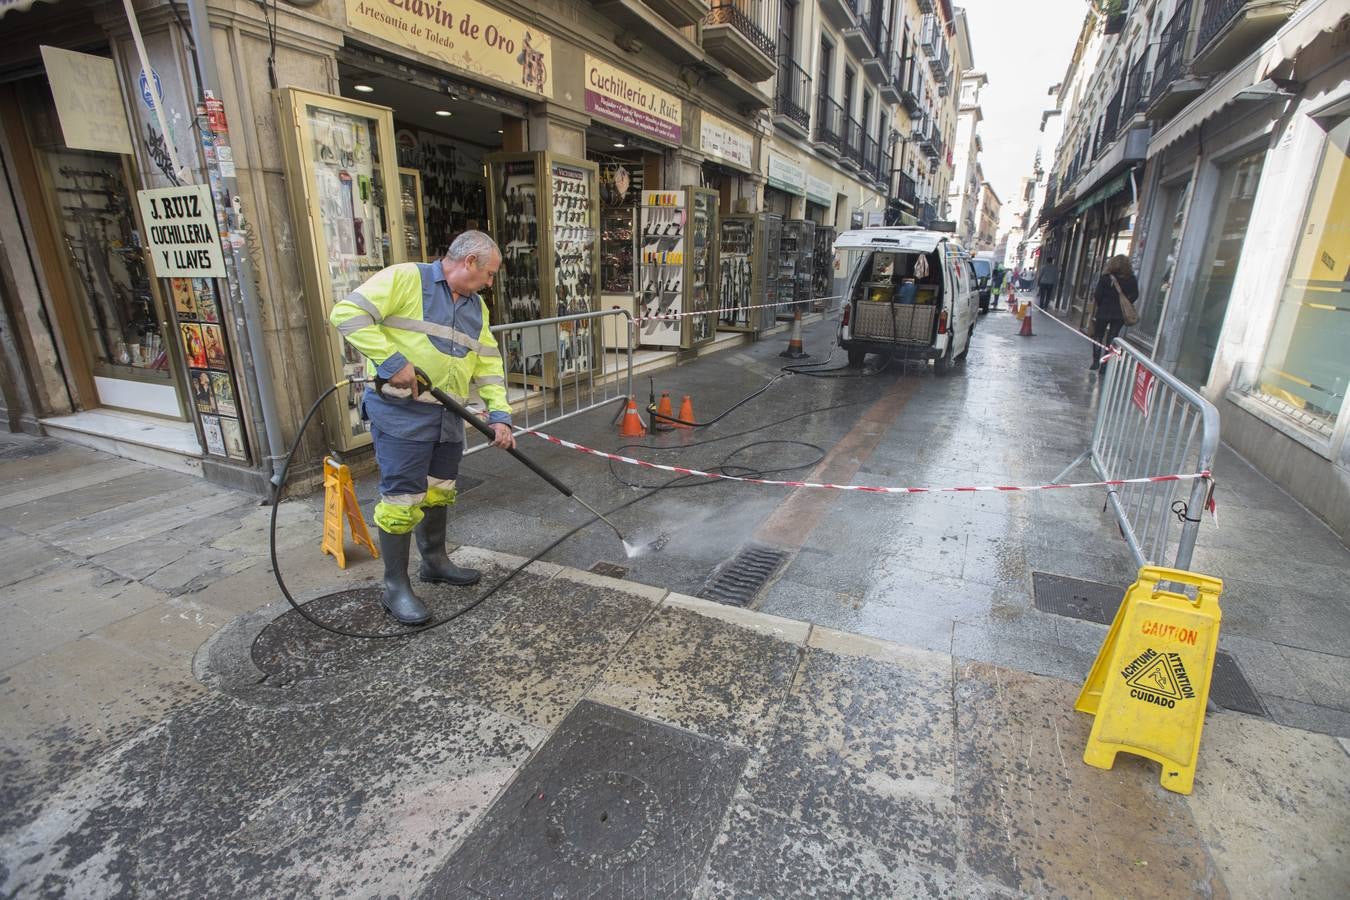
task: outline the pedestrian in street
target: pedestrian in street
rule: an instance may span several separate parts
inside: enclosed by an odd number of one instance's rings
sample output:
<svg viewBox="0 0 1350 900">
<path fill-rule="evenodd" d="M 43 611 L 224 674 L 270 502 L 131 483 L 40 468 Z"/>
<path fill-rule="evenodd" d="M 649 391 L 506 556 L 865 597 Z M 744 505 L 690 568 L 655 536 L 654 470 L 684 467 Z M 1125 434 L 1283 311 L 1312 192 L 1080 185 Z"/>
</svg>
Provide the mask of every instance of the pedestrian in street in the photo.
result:
<svg viewBox="0 0 1350 900">
<path fill-rule="evenodd" d="M 1128 256 L 1116 255 L 1107 261 L 1094 289 L 1095 309 L 1093 323 L 1093 338 L 1097 343 L 1093 345 L 1091 371 L 1105 371 L 1101 361 L 1102 349 L 1099 345 L 1109 345 L 1120 332 L 1126 319 L 1120 299 L 1122 294 L 1133 304 L 1137 301 L 1140 292 Z"/>
<path fill-rule="evenodd" d="M 419 570 L 420 581 L 462 585 L 477 583 L 479 571 L 454 565 L 446 554 L 447 513 L 456 498 L 456 480 L 464 446 L 464 422 L 425 393 L 418 397 L 415 367 L 427 375 L 434 386 L 464 401 L 474 384 L 488 411 L 488 421 L 495 434 L 492 446 L 510 449 L 515 445 L 500 353 L 489 327 L 488 308 L 477 293 L 492 283 L 503 259 L 494 240 L 482 231 L 464 231 L 450 245 L 443 259 L 430 263 L 402 263 L 382 269 L 335 306 L 329 318 L 343 338 L 367 358 L 367 374 L 388 381 L 384 394 L 368 386 L 362 398 L 362 415 L 369 420 L 380 477 L 380 497 L 374 512 L 384 566 L 383 607 L 401 623 L 413 625 L 428 621 L 431 615 L 410 584 L 408 570 L 411 537 L 415 533 L 422 560 Z"/>
<path fill-rule="evenodd" d="M 1047 259 L 1041 266 L 1038 278 L 1039 298 L 1039 306 L 1043 309 L 1048 308 L 1050 300 L 1053 296 L 1059 275 L 1058 267 L 1053 259 Z"/>
</svg>

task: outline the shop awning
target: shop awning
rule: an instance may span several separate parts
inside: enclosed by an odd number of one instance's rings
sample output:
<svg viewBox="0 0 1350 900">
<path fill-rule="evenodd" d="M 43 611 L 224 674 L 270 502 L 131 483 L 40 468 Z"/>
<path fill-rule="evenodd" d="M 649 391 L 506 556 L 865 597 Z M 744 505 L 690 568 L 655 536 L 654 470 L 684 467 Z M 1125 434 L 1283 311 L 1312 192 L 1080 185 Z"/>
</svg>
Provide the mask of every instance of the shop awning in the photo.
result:
<svg viewBox="0 0 1350 900">
<path fill-rule="evenodd" d="M 1350 14 L 1344 13 L 1344 0 L 1312 0 L 1297 11 L 1283 27 L 1258 50 L 1216 82 L 1152 137 L 1149 144 L 1149 157 L 1155 155 L 1234 102 L 1240 92 L 1263 80 L 1324 33 L 1335 30 L 1342 18 Z"/>
<path fill-rule="evenodd" d="M 1091 207 L 1125 189 L 1129 182 L 1131 169 L 1126 171 L 1112 179 L 1075 204 L 1074 211 L 1076 215 L 1080 215 Z"/>
<path fill-rule="evenodd" d="M 44 0 L 0 0 L 0 17 L 9 12 L 14 11 L 25 11 L 29 9 L 37 2 L 44 2 Z M 45 0 L 45 2 L 56 2 L 56 0 Z"/>
</svg>

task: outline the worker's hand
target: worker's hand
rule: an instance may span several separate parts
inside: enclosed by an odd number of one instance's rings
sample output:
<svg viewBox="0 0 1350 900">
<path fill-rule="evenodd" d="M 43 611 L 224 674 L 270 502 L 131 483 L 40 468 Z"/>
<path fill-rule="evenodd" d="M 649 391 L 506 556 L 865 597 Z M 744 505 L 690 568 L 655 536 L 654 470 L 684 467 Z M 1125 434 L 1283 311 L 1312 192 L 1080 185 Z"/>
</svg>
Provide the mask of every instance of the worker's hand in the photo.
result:
<svg viewBox="0 0 1350 900">
<path fill-rule="evenodd" d="M 395 387 L 409 391 L 410 395 L 415 392 L 416 386 L 416 377 L 415 368 L 412 363 L 408 363 L 391 377 L 387 379 L 387 383 Z"/>
<path fill-rule="evenodd" d="M 514 449 L 516 445 L 514 434 L 510 426 L 504 423 L 493 423 L 491 426 L 494 432 L 495 436 L 491 443 L 492 446 L 504 449 Z"/>
</svg>

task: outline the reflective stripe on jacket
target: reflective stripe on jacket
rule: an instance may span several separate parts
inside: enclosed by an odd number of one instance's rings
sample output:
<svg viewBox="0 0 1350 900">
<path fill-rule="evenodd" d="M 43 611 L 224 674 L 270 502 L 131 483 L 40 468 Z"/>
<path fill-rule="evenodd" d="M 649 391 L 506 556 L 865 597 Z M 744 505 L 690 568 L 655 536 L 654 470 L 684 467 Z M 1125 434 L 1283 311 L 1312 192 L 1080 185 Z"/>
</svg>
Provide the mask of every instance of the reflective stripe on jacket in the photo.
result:
<svg viewBox="0 0 1350 900">
<path fill-rule="evenodd" d="M 510 424 L 510 409 L 507 399 L 502 362 L 496 341 L 489 329 L 488 310 L 478 295 L 454 299 L 440 262 L 399 264 L 383 269 L 334 306 L 329 318 L 343 338 L 367 358 L 367 375 L 388 378 L 410 362 L 428 375 L 434 385 L 464 402 L 473 386 L 489 412 L 489 421 Z M 388 433 L 414 440 L 463 440 L 463 423 L 438 404 L 385 398 L 371 389 L 365 393 L 364 408 L 371 420 Z"/>
</svg>

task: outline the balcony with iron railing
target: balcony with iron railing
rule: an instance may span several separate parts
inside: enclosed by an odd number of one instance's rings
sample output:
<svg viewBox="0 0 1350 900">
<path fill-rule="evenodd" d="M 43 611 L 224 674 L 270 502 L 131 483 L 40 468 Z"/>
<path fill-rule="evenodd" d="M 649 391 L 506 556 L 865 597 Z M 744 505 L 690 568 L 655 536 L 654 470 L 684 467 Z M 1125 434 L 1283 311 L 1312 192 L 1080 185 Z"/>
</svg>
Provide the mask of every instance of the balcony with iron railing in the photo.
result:
<svg viewBox="0 0 1350 900">
<path fill-rule="evenodd" d="M 883 12 L 881 0 L 874 0 L 873 7 L 875 14 L 869 16 L 867 27 L 870 31 L 871 52 L 862 59 L 864 72 L 880 89 L 889 82 L 888 59 L 893 53 L 893 35 L 889 25 L 883 22 Z"/>
<path fill-rule="evenodd" d="M 937 135 L 937 131 L 934 120 L 927 114 L 921 114 L 913 122 L 912 138 L 921 152 L 932 159 L 940 158 L 939 146 L 940 140 Z"/>
<path fill-rule="evenodd" d="M 812 144 L 814 148 L 828 156 L 839 157 L 844 155 L 845 114 L 842 106 L 826 95 L 823 89 L 817 96 L 815 123 Z"/>
<path fill-rule="evenodd" d="M 936 13 L 936 4 L 935 0 L 917 0 L 917 5 L 921 13 Z"/>
<path fill-rule="evenodd" d="M 903 172 L 898 175 L 894 198 L 912 210 L 917 206 L 917 183 L 913 177 Z"/>
<path fill-rule="evenodd" d="M 931 202 L 925 200 L 918 203 L 917 217 L 919 226 L 927 228 L 931 226 L 938 221 L 938 211 L 936 206 Z"/>
<path fill-rule="evenodd" d="M 916 57 L 910 56 L 902 61 L 904 72 L 902 80 L 900 99 L 906 110 L 912 115 L 921 111 L 923 107 L 923 96 L 924 82 L 921 64 Z"/>
<path fill-rule="evenodd" d="M 848 50 L 861 61 L 875 57 L 878 51 L 875 23 L 879 21 L 884 0 L 858 0 L 859 5 L 856 19 L 852 24 L 841 29 L 841 35 Z"/>
<path fill-rule="evenodd" d="M 1161 35 L 1152 79 L 1151 92 L 1147 114 L 1149 118 L 1167 121 L 1204 89 L 1204 84 L 1190 74 L 1189 64 L 1192 10 L 1192 0 L 1181 0 Z"/>
<path fill-rule="evenodd" d="M 1108 103 L 1103 120 L 1100 133 L 1100 144 L 1095 155 L 1099 156 L 1114 143 L 1118 133 L 1125 88 L 1125 83 L 1123 82 Z"/>
<path fill-rule="evenodd" d="M 855 26 L 859 20 L 862 0 L 820 0 L 820 7 L 826 18 L 838 29 L 843 30 Z"/>
<path fill-rule="evenodd" d="M 1135 116 L 1143 113 L 1148 103 L 1148 93 L 1151 73 L 1148 67 L 1148 55 L 1146 50 L 1131 67 L 1127 78 L 1125 91 L 1120 113 L 1120 130 L 1123 131 L 1129 127 Z"/>
<path fill-rule="evenodd" d="M 930 14 L 924 16 L 919 30 L 916 37 L 918 47 L 929 61 L 935 61 L 940 58 L 945 40 L 944 30 L 938 16 Z"/>
<path fill-rule="evenodd" d="M 860 170 L 867 177 L 875 181 L 880 178 L 880 145 L 876 138 L 869 134 L 864 134 L 862 141 L 862 151 L 860 155 Z"/>
<path fill-rule="evenodd" d="M 898 52 L 892 50 L 887 53 L 883 62 L 885 76 L 879 85 L 879 92 L 883 102 L 898 103 L 902 101 L 904 78 L 904 66 L 903 61 Z"/>
<path fill-rule="evenodd" d="M 768 5 L 755 4 L 750 0 L 714 0 L 703 27 L 703 47 L 716 60 L 753 83 L 770 79 L 776 73 L 775 42 L 766 34 L 767 21 L 756 21 L 756 9 L 761 10 L 760 17 L 765 16 Z"/>
<path fill-rule="evenodd" d="M 1197 73 L 1210 74 L 1226 70 L 1246 56 L 1277 31 L 1298 6 L 1297 0 L 1204 0 L 1194 52 L 1193 68 Z"/>
<path fill-rule="evenodd" d="M 842 162 L 855 168 L 861 169 L 863 164 L 864 132 L 862 125 L 857 119 L 848 116 L 844 123 L 844 144 L 841 158 Z"/>
<path fill-rule="evenodd" d="M 883 190 L 888 189 L 891 177 L 894 158 L 891 147 L 884 142 L 880 147 L 879 161 L 875 179 L 879 188 Z"/>
<path fill-rule="evenodd" d="M 774 124 L 804 139 L 809 134 L 811 86 L 812 79 L 803 68 L 785 55 L 780 55 L 775 87 Z"/>
</svg>

